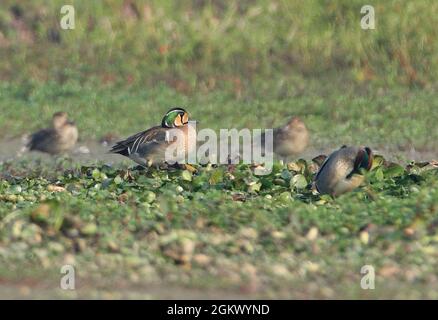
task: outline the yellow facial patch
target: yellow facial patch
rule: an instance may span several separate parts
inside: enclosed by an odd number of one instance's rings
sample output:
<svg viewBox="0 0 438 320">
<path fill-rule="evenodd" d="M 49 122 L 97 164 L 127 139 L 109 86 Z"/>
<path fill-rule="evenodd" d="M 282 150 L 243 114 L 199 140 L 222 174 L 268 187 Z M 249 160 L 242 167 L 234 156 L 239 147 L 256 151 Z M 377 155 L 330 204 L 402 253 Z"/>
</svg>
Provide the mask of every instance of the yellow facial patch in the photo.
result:
<svg viewBox="0 0 438 320">
<path fill-rule="evenodd" d="M 182 120 L 183 124 L 187 124 L 188 122 L 188 116 L 187 112 L 185 112 L 182 117 Z"/>
<path fill-rule="evenodd" d="M 182 121 L 182 117 L 179 115 L 175 118 L 174 123 L 174 124 L 176 127 L 181 126 L 183 125 Z"/>
</svg>

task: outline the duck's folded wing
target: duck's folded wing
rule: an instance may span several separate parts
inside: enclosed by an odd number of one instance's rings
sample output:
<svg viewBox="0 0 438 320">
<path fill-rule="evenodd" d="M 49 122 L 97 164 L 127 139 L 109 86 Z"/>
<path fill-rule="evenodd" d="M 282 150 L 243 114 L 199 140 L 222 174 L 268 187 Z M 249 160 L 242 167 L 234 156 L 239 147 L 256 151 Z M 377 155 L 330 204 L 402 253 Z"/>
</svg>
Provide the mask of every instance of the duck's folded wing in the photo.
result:
<svg viewBox="0 0 438 320">
<path fill-rule="evenodd" d="M 133 135 L 122 141 L 117 142 L 110 151 L 112 153 L 118 153 L 127 156 L 136 153 L 138 153 L 140 149 L 143 152 L 148 151 L 144 148 L 153 148 L 162 145 L 166 143 L 166 134 L 164 130 L 160 127 L 155 127 Z"/>
<path fill-rule="evenodd" d="M 54 131 L 50 129 L 43 129 L 38 131 L 31 135 L 28 143 L 27 144 L 27 148 L 30 150 L 43 150 L 47 148 L 47 146 L 51 145 L 55 139 L 56 135 Z"/>
</svg>

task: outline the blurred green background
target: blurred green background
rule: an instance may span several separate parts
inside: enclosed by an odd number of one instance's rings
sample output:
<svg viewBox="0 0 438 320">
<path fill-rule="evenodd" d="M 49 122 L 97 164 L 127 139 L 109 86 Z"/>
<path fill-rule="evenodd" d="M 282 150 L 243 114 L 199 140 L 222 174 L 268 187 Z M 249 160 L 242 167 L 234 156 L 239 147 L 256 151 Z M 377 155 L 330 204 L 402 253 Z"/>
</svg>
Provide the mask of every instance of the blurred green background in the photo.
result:
<svg viewBox="0 0 438 320">
<path fill-rule="evenodd" d="M 438 22 L 438 1 L 371 1 L 375 9 L 376 30 L 362 30 L 360 26 L 362 1 L 220 1 L 216 0 L 170 1 L 109 0 L 105 1 L 69 1 L 75 7 L 75 30 L 61 30 L 59 23 L 62 16 L 60 9 L 66 1 L 21 1 L 3 0 L 0 9 L 0 133 L 2 137 L 14 137 L 45 125 L 55 110 L 68 110 L 78 123 L 82 139 L 94 139 L 108 133 L 126 135 L 158 123 L 169 106 L 182 105 L 203 125 L 215 129 L 237 127 L 262 128 L 280 125 L 292 114 L 303 118 L 313 133 L 312 143 L 318 147 L 357 143 L 367 144 L 376 148 L 389 147 L 396 150 L 436 151 L 438 132 L 435 128 L 438 117 L 437 86 L 438 66 L 436 26 Z"/>
</svg>

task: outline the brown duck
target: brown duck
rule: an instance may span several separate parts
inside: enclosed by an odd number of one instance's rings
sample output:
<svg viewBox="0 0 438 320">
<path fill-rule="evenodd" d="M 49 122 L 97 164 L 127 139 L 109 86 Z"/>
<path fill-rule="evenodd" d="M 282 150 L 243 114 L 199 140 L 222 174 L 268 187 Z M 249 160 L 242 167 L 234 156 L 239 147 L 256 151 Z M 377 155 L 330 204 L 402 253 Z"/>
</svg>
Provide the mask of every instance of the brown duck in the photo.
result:
<svg viewBox="0 0 438 320">
<path fill-rule="evenodd" d="M 52 118 L 52 127 L 40 130 L 31 135 L 27 147 L 30 150 L 34 150 L 51 154 L 57 154 L 70 151 L 75 145 L 78 139 L 78 130 L 74 122 L 70 121 L 66 112 L 56 112 Z"/>
<path fill-rule="evenodd" d="M 110 151 L 112 153 L 117 153 L 130 158 L 137 163 L 143 166 L 149 167 L 153 165 L 158 165 L 166 162 L 165 155 L 167 148 L 172 145 L 181 148 L 184 152 L 185 158 L 189 150 L 188 137 L 188 113 L 182 108 L 177 107 L 169 110 L 164 116 L 160 126 L 156 126 L 131 136 L 124 140 L 117 142 Z M 184 139 L 170 141 L 168 138 L 168 132 L 173 129 L 181 130 Z M 175 162 L 184 163 L 185 159 L 181 159 Z"/>
</svg>

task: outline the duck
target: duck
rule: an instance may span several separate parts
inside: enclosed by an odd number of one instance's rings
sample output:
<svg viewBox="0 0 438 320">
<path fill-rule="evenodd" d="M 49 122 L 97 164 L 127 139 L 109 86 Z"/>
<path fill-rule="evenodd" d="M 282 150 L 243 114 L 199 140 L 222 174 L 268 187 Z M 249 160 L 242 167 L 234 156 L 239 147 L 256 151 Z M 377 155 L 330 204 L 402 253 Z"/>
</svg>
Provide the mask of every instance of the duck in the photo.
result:
<svg viewBox="0 0 438 320">
<path fill-rule="evenodd" d="M 314 181 L 314 185 L 320 194 L 327 194 L 335 197 L 353 190 L 360 186 L 364 180 L 364 172 L 371 170 L 373 159 L 373 155 L 372 150 L 368 147 L 359 147 L 349 146 L 344 146 L 330 154 L 323 163 L 316 175 Z"/>
<path fill-rule="evenodd" d="M 165 158 L 167 148 L 172 145 L 177 148 L 184 148 L 184 159 L 175 159 L 176 163 L 184 161 L 187 154 L 190 150 L 188 145 L 194 145 L 188 143 L 189 133 L 189 117 L 187 111 L 180 107 L 174 107 L 167 111 L 162 119 L 161 124 L 130 136 L 124 140 L 118 142 L 113 146 L 109 152 L 122 155 L 129 158 L 141 166 L 144 167 L 158 166 L 163 163 L 167 162 Z M 181 131 L 184 138 L 183 140 L 177 138 L 170 141 L 168 135 L 170 131 L 175 129 Z"/>
<path fill-rule="evenodd" d="M 273 149 L 274 153 L 278 155 L 282 160 L 286 160 L 291 157 L 295 157 L 301 154 L 307 147 L 309 143 L 309 133 L 305 124 L 299 117 L 293 116 L 284 126 L 278 127 L 273 129 Z M 263 132 L 261 139 L 262 147 L 266 146 L 265 145 L 265 135 Z"/>
<path fill-rule="evenodd" d="M 69 120 L 66 112 L 61 111 L 53 114 L 52 119 L 52 127 L 39 130 L 31 135 L 26 147 L 30 151 L 34 150 L 47 153 L 53 155 L 67 152 L 72 150 L 78 139 L 78 130 L 74 122 Z"/>
</svg>

